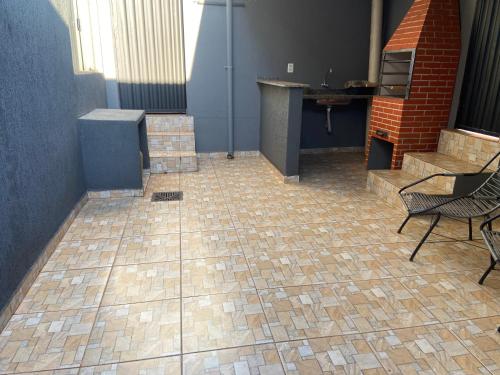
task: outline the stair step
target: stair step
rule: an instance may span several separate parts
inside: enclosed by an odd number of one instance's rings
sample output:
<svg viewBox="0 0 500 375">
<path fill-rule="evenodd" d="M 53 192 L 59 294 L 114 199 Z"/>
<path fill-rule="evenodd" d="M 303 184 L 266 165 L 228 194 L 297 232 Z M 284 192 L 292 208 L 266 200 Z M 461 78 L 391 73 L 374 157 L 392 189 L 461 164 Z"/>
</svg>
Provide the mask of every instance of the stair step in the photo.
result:
<svg viewBox="0 0 500 375">
<path fill-rule="evenodd" d="M 149 156 L 150 154 L 150 158 L 158 158 L 177 157 L 196 157 L 196 152 L 192 151 L 150 151 Z"/>
<path fill-rule="evenodd" d="M 184 115 L 177 115 L 150 115 L 146 116 L 146 123 L 148 132 L 159 132 L 163 131 L 170 132 L 194 132 L 194 120 L 192 116 Z"/>
<path fill-rule="evenodd" d="M 195 151 L 195 137 L 193 132 L 148 132 L 148 141 L 150 152 L 161 151 Z"/>
<path fill-rule="evenodd" d="M 478 172 L 482 166 L 467 162 L 461 159 L 437 152 L 409 152 L 404 154 L 402 169 L 403 171 L 418 178 L 423 178 L 436 173 L 461 173 Z M 429 181 L 429 183 L 440 187 L 447 193 L 452 193 L 455 181 L 455 178 L 445 177 L 436 177 Z"/>
<path fill-rule="evenodd" d="M 372 170 L 368 172 L 367 185 L 367 189 L 375 194 L 391 205 L 402 210 L 406 210 L 400 198 L 398 193 L 401 188 L 418 180 L 420 178 L 401 170 Z M 446 194 L 446 192 L 443 188 L 427 182 L 424 182 L 415 187 L 410 188 L 409 191 L 417 191 L 432 194 Z"/>
<path fill-rule="evenodd" d="M 151 168 L 151 173 L 193 172 L 198 170 L 197 165 L 197 159 L 195 147 L 194 120 L 192 116 L 175 114 L 176 115 L 150 115 L 146 116 L 149 152 Z"/>
<path fill-rule="evenodd" d="M 148 137 L 154 137 L 173 136 L 189 136 L 194 138 L 194 132 L 192 131 L 148 131 L 147 133 Z"/>
<path fill-rule="evenodd" d="M 196 152 L 192 151 L 151 151 L 150 155 L 151 173 L 157 174 L 160 173 L 169 173 L 190 172 L 198 171 Z"/>
<path fill-rule="evenodd" d="M 483 165 L 493 157 L 496 153 L 500 151 L 500 144 L 497 138 L 469 132 L 463 130 L 449 129 L 441 131 L 438 148 L 439 153 L 448 155 L 464 161 L 478 165 Z M 494 164 L 493 168 L 497 168 L 498 164 Z"/>
</svg>

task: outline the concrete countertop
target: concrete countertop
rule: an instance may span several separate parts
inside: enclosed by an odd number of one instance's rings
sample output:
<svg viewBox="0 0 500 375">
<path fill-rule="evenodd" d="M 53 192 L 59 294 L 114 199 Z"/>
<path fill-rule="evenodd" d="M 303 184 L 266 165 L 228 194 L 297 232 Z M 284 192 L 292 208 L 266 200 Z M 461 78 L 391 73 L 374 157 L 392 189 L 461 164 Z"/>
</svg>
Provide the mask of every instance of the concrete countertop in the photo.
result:
<svg viewBox="0 0 500 375">
<path fill-rule="evenodd" d="M 277 80 L 257 79 L 257 83 L 262 84 L 280 87 L 285 88 L 307 88 L 311 86 L 308 84 L 294 82 L 290 82 Z"/>
<path fill-rule="evenodd" d="M 142 110 L 133 110 L 111 109 L 96 109 L 92 111 L 79 118 L 79 120 L 88 121 L 109 121 L 118 122 L 123 124 L 130 123 L 139 123 L 144 117 L 146 113 Z"/>
<path fill-rule="evenodd" d="M 367 95 L 345 94 L 333 94 L 325 93 L 323 94 L 304 94 L 303 97 L 304 99 L 315 100 L 320 100 L 339 99 L 365 99 L 373 97 L 375 95 Z"/>
</svg>

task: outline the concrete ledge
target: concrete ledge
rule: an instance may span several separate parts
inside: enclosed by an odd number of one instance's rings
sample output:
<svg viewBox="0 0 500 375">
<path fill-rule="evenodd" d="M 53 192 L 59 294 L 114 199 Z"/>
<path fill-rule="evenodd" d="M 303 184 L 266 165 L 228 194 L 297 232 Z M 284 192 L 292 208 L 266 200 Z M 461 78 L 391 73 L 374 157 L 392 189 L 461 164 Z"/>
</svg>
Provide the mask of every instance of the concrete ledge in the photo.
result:
<svg viewBox="0 0 500 375">
<path fill-rule="evenodd" d="M 0 313 L 0 333 L 4 328 L 16 311 L 22 300 L 23 300 L 31 286 L 62 239 L 75 218 L 78 214 L 83 206 L 87 203 L 89 194 L 85 193 L 66 218 L 44 249 L 36 261 L 31 267 L 12 296 L 10 300 L 2 310 Z"/>
</svg>

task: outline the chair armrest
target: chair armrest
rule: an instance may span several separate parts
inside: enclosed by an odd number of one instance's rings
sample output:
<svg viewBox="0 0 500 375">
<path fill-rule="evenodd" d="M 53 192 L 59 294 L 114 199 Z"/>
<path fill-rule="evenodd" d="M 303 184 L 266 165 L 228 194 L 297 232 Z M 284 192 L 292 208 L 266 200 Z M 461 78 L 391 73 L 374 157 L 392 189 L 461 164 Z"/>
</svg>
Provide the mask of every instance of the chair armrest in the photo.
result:
<svg viewBox="0 0 500 375">
<path fill-rule="evenodd" d="M 480 226 L 480 230 L 482 231 L 485 226 L 491 223 L 496 220 L 500 217 L 500 213 L 492 217 L 485 220 Z"/>
</svg>

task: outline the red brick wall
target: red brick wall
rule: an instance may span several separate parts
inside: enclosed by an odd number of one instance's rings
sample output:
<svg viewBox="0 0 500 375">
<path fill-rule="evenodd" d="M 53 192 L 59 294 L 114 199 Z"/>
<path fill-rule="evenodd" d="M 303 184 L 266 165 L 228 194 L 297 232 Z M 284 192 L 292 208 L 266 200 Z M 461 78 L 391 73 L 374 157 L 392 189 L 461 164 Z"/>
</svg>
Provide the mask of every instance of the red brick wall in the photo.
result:
<svg viewBox="0 0 500 375">
<path fill-rule="evenodd" d="M 368 151 L 371 138 L 378 128 L 389 133 L 388 140 L 394 144 L 394 149 L 391 168 L 400 169 L 404 153 L 410 151 L 436 151 L 441 129 L 447 127 L 460 53 L 460 24 L 458 0 L 416 0 L 384 49 L 390 51 L 416 47 L 416 54 L 409 99 L 373 97 L 370 122 Z"/>
</svg>

